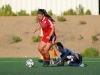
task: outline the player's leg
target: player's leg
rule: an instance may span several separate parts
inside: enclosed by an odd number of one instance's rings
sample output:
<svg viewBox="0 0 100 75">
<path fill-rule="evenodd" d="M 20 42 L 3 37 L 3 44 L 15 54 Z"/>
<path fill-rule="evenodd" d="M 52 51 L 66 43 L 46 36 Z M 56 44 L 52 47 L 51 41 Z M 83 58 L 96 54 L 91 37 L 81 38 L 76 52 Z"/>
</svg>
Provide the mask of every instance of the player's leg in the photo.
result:
<svg viewBox="0 0 100 75">
<path fill-rule="evenodd" d="M 40 57 L 38 61 L 41 63 L 43 62 L 44 58 L 41 54 Z M 41 28 L 40 39 L 42 41 L 43 32 Z"/>
<path fill-rule="evenodd" d="M 52 45 L 52 43 L 47 43 L 44 50 L 45 50 L 45 61 L 43 65 L 43 66 L 47 66 L 50 65 L 50 56 L 49 51 Z"/>
<path fill-rule="evenodd" d="M 81 62 L 74 62 L 70 61 L 69 63 L 67 62 L 69 66 L 79 66 L 83 63 Z"/>
<path fill-rule="evenodd" d="M 77 62 L 68 61 L 67 64 L 70 66 L 74 66 L 81 67 L 85 67 L 86 65 L 87 64 L 83 64 L 81 61 Z"/>
<path fill-rule="evenodd" d="M 74 62 L 70 60 L 67 61 L 67 64 L 70 66 L 81 66 L 82 67 L 86 65 L 82 64 L 82 57 L 79 53 L 78 55 L 78 59 L 76 61 L 74 58 Z"/>
<path fill-rule="evenodd" d="M 46 45 L 44 51 L 45 49 L 45 59 L 46 59 L 43 65 L 43 66 L 47 66 L 50 65 L 50 56 L 49 51 L 56 39 L 56 35 L 54 33 L 49 40 L 45 37 L 42 38 L 42 41 L 46 42 Z"/>
<path fill-rule="evenodd" d="M 44 49 L 46 45 L 46 43 L 42 41 L 40 41 L 38 48 L 38 50 L 43 57 L 44 59 L 46 57 Z"/>
</svg>

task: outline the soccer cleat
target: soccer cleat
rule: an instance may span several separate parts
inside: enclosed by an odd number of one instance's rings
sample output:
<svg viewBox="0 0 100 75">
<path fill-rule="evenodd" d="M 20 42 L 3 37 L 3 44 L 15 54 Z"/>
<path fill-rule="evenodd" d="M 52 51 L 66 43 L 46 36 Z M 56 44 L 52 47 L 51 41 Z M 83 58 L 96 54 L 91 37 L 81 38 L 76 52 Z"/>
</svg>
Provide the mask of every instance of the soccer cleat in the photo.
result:
<svg viewBox="0 0 100 75">
<path fill-rule="evenodd" d="M 50 65 L 50 61 L 44 61 L 43 66 L 44 67 L 48 67 Z"/>
<path fill-rule="evenodd" d="M 41 59 L 39 59 L 38 62 L 43 63 L 43 60 Z"/>
</svg>

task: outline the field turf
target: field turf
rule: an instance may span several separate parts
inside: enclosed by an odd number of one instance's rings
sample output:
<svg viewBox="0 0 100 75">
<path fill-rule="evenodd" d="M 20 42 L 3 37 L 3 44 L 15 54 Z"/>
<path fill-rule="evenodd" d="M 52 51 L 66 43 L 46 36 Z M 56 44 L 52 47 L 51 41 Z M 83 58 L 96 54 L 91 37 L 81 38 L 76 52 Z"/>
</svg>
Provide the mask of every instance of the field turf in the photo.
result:
<svg viewBox="0 0 100 75">
<path fill-rule="evenodd" d="M 42 67 L 42 64 L 37 61 L 39 59 L 35 58 L 31 58 L 32 59 L 34 60 L 35 64 L 33 68 L 28 68 L 26 65 L 26 60 L 30 58 L 28 58 L 0 58 L 0 75 L 100 75 L 100 58 L 85 58 L 83 59 L 83 63 L 87 64 L 89 66 L 83 67 L 74 67 L 68 66 L 65 62 L 65 66 L 61 67 L 52 66 L 46 67 Z"/>
</svg>

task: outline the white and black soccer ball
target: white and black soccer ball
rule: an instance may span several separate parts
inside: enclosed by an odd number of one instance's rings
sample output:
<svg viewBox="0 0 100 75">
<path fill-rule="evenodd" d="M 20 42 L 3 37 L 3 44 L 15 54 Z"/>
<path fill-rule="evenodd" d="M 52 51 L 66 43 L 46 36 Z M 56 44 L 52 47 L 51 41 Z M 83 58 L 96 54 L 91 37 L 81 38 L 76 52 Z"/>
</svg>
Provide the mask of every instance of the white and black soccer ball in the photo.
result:
<svg viewBox="0 0 100 75">
<path fill-rule="evenodd" d="M 34 66 L 34 61 L 32 59 L 28 59 L 26 62 L 26 66 L 30 68 Z"/>
</svg>

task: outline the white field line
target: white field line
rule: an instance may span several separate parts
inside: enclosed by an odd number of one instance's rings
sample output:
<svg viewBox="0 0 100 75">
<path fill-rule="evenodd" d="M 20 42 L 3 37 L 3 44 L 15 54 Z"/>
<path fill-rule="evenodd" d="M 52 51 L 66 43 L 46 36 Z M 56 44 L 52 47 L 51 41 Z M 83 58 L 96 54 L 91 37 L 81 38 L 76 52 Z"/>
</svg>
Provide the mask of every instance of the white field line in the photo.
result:
<svg viewBox="0 0 100 75">
<path fill-rule="evenodd" d="M 0 61 L 1 62 L 27 62 L 25 61 Z M 85 62 L 100 62 L 100 61 L 82 61 Z M 35 61 L 33 62 L 37 62 L 39 61 Z"/>
</svg>

